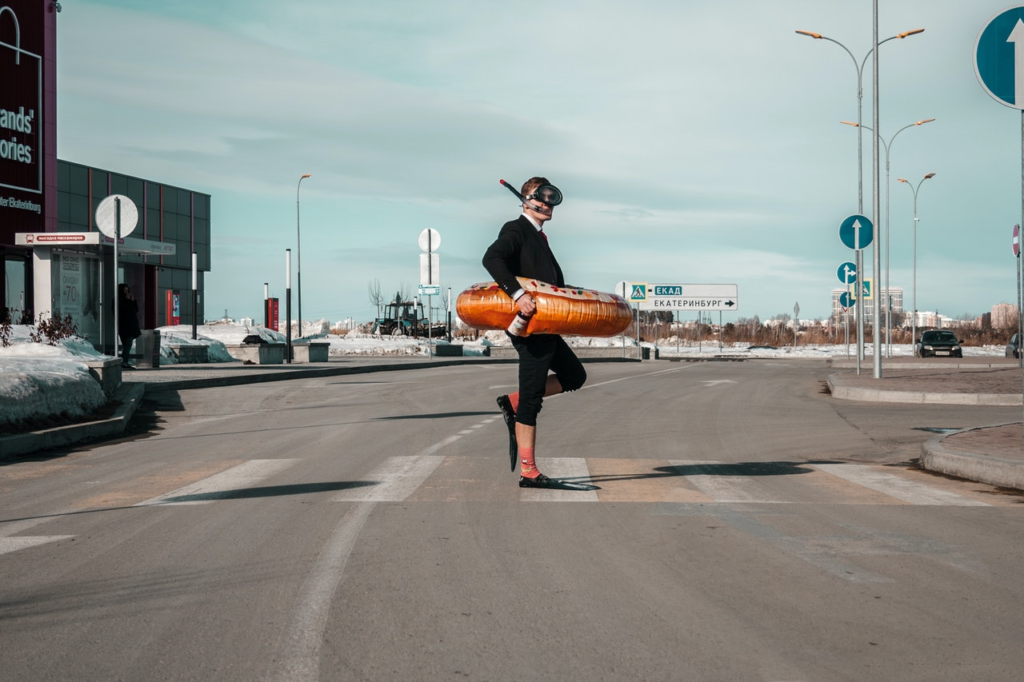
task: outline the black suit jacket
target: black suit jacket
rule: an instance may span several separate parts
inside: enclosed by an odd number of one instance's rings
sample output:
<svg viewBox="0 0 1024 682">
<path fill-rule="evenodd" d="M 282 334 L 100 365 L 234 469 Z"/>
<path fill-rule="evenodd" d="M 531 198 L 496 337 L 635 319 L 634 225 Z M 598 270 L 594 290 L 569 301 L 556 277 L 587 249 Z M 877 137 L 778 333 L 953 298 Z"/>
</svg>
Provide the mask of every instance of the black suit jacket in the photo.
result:
<svg viewBox="0 0 1024 682">
<path fill-rule="evenodd" d="M 482 261 L 483 265 L 498 284 L 510 297 L 521 288 L 516 276 L 536 279 L 560 287 L 565 285 L 561 269 L 546 241 L 530 221 L 521 214 L 518 219 L 505 223 L 495 241 L 486 251 Z"/>
</svg>

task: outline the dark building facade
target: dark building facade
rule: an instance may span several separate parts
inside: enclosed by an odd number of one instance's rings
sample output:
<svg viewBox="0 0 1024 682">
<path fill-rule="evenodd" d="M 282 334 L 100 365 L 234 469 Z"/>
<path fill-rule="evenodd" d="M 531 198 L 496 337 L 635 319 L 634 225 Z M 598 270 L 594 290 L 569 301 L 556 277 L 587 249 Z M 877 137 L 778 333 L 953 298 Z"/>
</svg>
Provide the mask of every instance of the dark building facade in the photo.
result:
<svg viewBox="0 0 1024 682">
<path fill-rule="evenodd" d="M 119 246 L 117 281 L 129 283 L 139 303 L 142 328 L 203 321 L 203 280 L 211 265 L 211 196 L 120 173 L 56 159 L 56 18 L 60 6 L 48 0 L 0 0 L 0 298 L 12 321 L 71 314 L 83 336 L 108 353 L 113 350 L 113 292 L 115 288 L 113 240 L 98 233 L 95 210 L 106 197 L 119 194 L 131 200 L 138 212 L 137 226 Z M 192 254 L 196 253 L 198 305 L 192 310 Z"/>
</svg>

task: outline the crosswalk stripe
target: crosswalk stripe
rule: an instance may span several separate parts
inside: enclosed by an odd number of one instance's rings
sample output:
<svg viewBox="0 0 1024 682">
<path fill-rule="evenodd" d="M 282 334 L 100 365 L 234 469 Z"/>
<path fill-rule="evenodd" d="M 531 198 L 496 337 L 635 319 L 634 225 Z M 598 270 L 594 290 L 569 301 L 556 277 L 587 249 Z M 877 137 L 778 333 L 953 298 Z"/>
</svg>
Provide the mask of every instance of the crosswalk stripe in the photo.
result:
<svg viewBox="0 0 1024 682">
<path fill-rule="evenodd" d="M 773 475 L 741 475 L 757 469 L 756 464 L 734 464 L 701 460 L 647 460 L 557 457 L 540 457 L 540 469 L 550 477 L 599 486 L 595 491 L 516 489 L 511 480 L 490 481 L 493 462 L 475 457 L 433 455 L 460 437 L 453 436 L 436 443 L 414 456 L 390 457 L 351 487 L 337 491 L 331 499 L 340 502 L 399 502 L 411 499 L 421 501 L 516 499 L 525 502 L 605 502 L 727 504 L 894 504 L 960 506 L 992 506 L 986 502 L 923 483 L 869 465 L 841 463 L 830 464 L 793 462 L 791 467 L 774 462 Z M 183 487 L 140 502 L 134 506 L 191 505 L 241 497 L 262 481 L 292 466 L 298 459 L 251 460 Z M 13 529 L 0 534 L 0 554 L 64 538 L 60 536 L 10 538 Z"/>
<path fill-rule="evenodd" d="M 374 484 L 368 486 L 348 489 L 340 492 L 332 498 L 333 501 L 350 502 L 402 502 L 420 487 L 445 458 L 441 456 L 419 455 L 404 457 L 390 457 L 363 479 Z"/>
<path fill-rule="evenodd" d="M 637 502 L 708 503 L 714 500 L 688 483 L 675 467 L 670 466 L 666 460 L 645 460 L 593 458 L 588 461 L 592 483 L 602 488 L 598 493 L 600 502 Z"/>
<path fill-rule="evenodd" d="M 570 482 L 589 483 L 591 478 L 585 458 L 543 458 L 538 463 L 544 473 L 552 478 L 566 479 Z M 520 493 L 520 501 L 525 502 L 595 502 L 599 501 L 597 490 L 588 491 L 523 489 Z"/>
<path fill-rule="evenodd" d="M 715 474 L 716 467 L 728 466 L 721 462 L 689 461 L 674 460 L 669 463 L 686 477 L 687 481 L 716 502 L 723 503 L 788 503 L 789 500 L 780 499 L 765 486 L 746 476 L 724 476 Z"/>
<path fill-rule="evenodd" d="M 957 494 L 910 481 L 895 475 L 875 470 L 866 465 L 848 464 L 814 464 L 815 468 L 853 483 L 885 494 L 913 505 L 974 506 L 991 506 L 983 502 L 967 498 Z"/>
<path fill-rule="evenodd" d="M 74 538 L 76 536 L 70 535 L 56 535 L 54 536 L 36 536 L 14 537 L 0 537 L 0 555 L 56 541 Z"/>
<path fill-rule="evenodd" d="M 173 491 L 136 504 L 135 507 L 146 506 L 185 505 L 204 504 L 220 499 L 230 498 L 239 491 L 251 487 L 263 480 L 288 468 L 300 460 L 296 459 L 274 459 L 272 460 L 251 460 L 219 473 Z"/>
</svg>

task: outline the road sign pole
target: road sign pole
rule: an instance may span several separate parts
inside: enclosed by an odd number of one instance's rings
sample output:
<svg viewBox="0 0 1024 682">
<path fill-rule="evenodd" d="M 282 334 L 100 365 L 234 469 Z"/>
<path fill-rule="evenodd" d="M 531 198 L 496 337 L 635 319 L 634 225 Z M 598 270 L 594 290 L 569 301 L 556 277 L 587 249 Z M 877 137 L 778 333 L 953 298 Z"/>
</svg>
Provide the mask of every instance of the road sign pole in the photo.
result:
<svg viewBox="0 0 1024 682">
<path fill-rule="evenodd" d="M 849 331 L 849 308 L 847 308 L 844 315 L 845 319 L 845 334 L 846 356 L 848 360 L 850 356 Z"/>
<path fill-rule="evenodd" d="M 119 315 L 120 299 L 118 289 L 118 267 L 119 255 L 118 244 L 121 233 L 121 199 L 116 196 L 114 201 L 115 209 L 115 233 L 113 247 L 113 278 L 114 286 L 113 290 L 115 303 L 114 306 L 114 335 L 113 344 L 115 357 L 119 355 L 118 350 L 118 346 L 120 341 L 119 328 Z"/>
<path fill-rule="evenodd" d="M 879 75 L 879 41 L 878 18 L 879 1 L 873 0 L 873 45 L 874 49 L 873 66 L 873 209 L 872 219 L 875 226 L 879 224 L 880 208 L 880 158 L 879 135 L 880 128 Z M 882 375 L 879 326 L 880 322 L 880 297 L 875 295 L 872 302 L 872 318 L 873 378 L 880 379 Z M 874 238 L 872 243 L 873 277 L 875 282 L 880 281 L 880 240 Z"/>
<path fill-rule="evenodd" d="M 1021 230 L 1021 224 L 1014 225 L 1012 246 L 1014 255 L 1016 259 L 1015 263 L 1017 286 L 1017 321 L 1016 330 L 1018 347 L 1020 346 L 1020 342 L 1024 325 L 1021 314 L 1023 298 L 1022 295 L 1022 268 L 1021 248 L 1022 244 L 1021 239 L 1024 235 Z M 1017 354 L 1018 366 L 1024 368 L 1024 356 L 1018 350 Z M 1022 121 L 1022 140 L 1024 140 L 1024 121 Z M 1022 182 L 1024 182 L 1024 168 L 1022 168 Z M 1022 150 L 1022 158 L 1024 158 L 1024 150 Z M 1022 119 L 1024 119 L 1024 112 L 1022 112 Z M 1022 189 L 1022 196 L 1024 196 L 1024 189 Z M 1024 165 L 1024 159 L 1021 164 Z M 1024 206 L 1021 211 L 1024 212 Z"/>
<path fill-rule="evenodd" d="M 863 251 L 859 247 L 856 252 L 856 257 L 857 271 L 855 289 L 857 303 L 855 313 L 856 335 L 856 354 L 857 358 L 856 367 L 856 372 L 859 376 L 861 372 L 861 366 L 864 356 L 864 327 L 862 298 L 863 280 Z M 856 240 L 859 246 L 859 228 L 857 228 L 858 236 Z"/>
</svg>

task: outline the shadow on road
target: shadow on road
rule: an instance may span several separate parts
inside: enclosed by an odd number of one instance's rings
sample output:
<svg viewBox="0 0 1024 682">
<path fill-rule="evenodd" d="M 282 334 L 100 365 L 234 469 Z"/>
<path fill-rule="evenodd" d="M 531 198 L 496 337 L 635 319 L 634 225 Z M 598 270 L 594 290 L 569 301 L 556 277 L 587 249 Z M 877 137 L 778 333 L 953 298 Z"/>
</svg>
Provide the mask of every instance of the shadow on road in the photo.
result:
<svg viewBox="0 0 1024 682">
<path fill-rule="evenodd" d="M 262 498 L 292 495 L 298 495 L 350 489 L 378 485 L 373 481 L 342 481 L 338 482 L 329 482 L 245 488 L 177 496 L 163 499 L 164 503 L 174 503 L 221 500 Z"/>
<path fill-rule="evenodd" d="M 375 421 L 397 420 L 416 419 L 436 419 L 458 417 L 492 415 L 496 416 L 501 414 L 492 410 L 490 411 L 481 411 L 459 412 L 440 413 L 411 415 L 401 415 L 385 417 L 376 417 Z"/>
<path fill-rule="evenodd" d="M 559 477 L 563 480 L 587 481 L 592 483 L 612 481 L 655 479 L 662 478 L 694 476 L 748 477 L 769 476 L 786 476 L 812 473 L 815 471 L 805 465 L 824 464 L 837 464 L 842 462 L 827 460 L 823 461 L 799 462 L 765 462 L 704 464 L 696 463 L 657 467 L 648 472 L 639 472 L 635 474 L 616 474 L 573 477 Z"/>
</svg>

